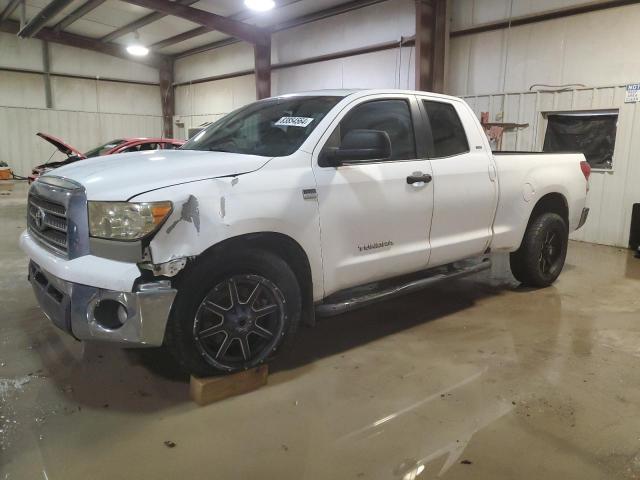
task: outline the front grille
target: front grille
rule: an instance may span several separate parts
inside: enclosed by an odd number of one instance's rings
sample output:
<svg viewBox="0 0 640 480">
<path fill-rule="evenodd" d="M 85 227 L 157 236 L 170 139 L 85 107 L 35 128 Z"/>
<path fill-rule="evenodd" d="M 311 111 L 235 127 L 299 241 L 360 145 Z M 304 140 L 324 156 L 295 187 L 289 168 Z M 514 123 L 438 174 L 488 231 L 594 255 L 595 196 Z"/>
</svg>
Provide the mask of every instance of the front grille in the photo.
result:
<svg viewBox="0 0 640 480">
<path fill-rule="evenodd" d="M 28 230 L 39 242 L 58 253 L 66 256 L 68 252 L 67 215 L 67 208 L 63 205 L 30 193 L 28 201 Z"/>
</svg>

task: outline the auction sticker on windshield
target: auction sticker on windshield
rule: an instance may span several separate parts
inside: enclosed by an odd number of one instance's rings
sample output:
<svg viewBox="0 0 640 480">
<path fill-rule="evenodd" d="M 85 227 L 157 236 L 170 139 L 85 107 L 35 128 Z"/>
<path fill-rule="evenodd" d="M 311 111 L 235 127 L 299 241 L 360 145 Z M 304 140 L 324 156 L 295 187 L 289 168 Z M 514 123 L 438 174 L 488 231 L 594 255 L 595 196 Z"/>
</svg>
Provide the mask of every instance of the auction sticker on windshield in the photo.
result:
<svg viewBox="0 0 640 480">
<path fill-rule="evenodd" d="M 279 119 L 275 124 L 275 126 L 289 126 L 302 127 L 306 127 L 315 119 L 306 117 L 293 117 L 287 116 Z"/>
</svg>

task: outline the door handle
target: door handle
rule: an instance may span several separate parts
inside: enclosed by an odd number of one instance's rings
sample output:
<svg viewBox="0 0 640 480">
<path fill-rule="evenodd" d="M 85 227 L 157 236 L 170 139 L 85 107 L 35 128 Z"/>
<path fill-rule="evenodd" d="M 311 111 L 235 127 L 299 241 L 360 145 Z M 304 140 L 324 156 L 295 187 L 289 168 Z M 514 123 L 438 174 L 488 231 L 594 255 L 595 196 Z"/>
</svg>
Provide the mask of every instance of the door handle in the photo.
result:
<svg viewBox="0 0 640 480">
<path fill-rule="evenodd" d="M 426 183 L 424 184 L 431 182 L 432 178 L 433 177 L 429 174 L 423 174 L 420 172 L 415 172 L 411 175 L 406 178 L 407 184 L 412 185 L 418 183 Z"/>
</svg>

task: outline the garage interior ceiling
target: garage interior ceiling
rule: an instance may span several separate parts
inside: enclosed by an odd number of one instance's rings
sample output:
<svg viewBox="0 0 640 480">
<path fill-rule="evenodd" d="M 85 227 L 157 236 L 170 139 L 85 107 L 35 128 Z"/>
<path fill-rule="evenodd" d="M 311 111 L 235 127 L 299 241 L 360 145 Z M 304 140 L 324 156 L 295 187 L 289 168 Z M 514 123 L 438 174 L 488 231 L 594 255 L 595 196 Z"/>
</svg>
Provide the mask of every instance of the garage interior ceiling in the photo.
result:
<svg viewBox="0 0 640 480">
<path fill-rule="evenodd" d="M 80 47 L 97 50 L 118 47 L 122 50 L 139 36 L 139 42 L 149 47 L 158 58 L 188 55 L 238 41 L 233 36 L 180 17 L 163 13 L 161 7 L 164 0 L 133 0 L 127 1 L 109 0 L 25 0 L 25 14 L 28 24 L 21 36 L 34 36 L 50 41 L 56 41 L 56 37 L 76 39 Z M 341 0 L 279 0 L 273 10 L 266 12 L 254 12 L 244 7 L 243 3 L 236 0 L 199 1 L 195 0 L 176 0 L 175 3 L 269 31 L 274 31 L 309 21 L 377 3 L 382 0 L 347 1 Z M 21 12 L 20 0 L 1 0 L 0 5 L 1 30 L 12 33 L 19 32 Z M 40 19 L 35 26 L 29 25 Z"/>
</svg>

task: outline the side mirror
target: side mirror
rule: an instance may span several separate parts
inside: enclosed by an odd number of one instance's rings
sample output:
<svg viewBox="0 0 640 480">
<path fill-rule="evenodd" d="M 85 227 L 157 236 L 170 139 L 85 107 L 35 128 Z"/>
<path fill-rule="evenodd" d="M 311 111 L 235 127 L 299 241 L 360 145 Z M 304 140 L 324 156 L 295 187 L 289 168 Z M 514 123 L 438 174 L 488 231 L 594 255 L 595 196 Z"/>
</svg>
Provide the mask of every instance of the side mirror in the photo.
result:
<svg viewBox="0 0 640 480">
<path fill-rule="evenodd" d="M 332 166 L 336 167 L 344 164 L 375 160 L 388 160 L 391 156 L 391 143 L 387 132 L 375 130 L 356 129 L 348 132 L 343 139 L 340 147 L 336 148 L 325 149 L 321 154 L 320 161 L 320 166 Z"/>
</svg>

